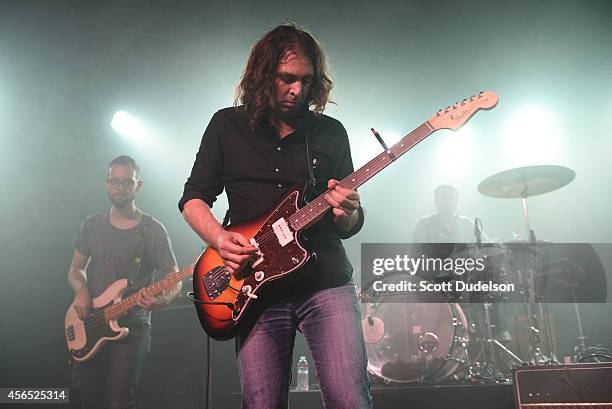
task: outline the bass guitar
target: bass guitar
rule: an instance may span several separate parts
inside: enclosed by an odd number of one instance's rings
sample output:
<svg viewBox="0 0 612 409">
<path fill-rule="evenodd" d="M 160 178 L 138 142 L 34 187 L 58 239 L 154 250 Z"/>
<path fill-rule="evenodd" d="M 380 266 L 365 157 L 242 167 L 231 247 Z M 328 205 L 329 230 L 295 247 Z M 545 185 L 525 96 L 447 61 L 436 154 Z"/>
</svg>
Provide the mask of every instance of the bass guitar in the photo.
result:
<svg viewBox="0 0 612 409">
<path fill-rule="evenodd" d="M 108 286 L 104 292 L 92 300 L 92 308 L 89 316 L 84 319 L 79 318 L 73 305 L 70 305 L 65 315 L 65 335 L 68 349 L 75 361 L 82 362 L 88 360 L 98 352 L 107 341 L 115 341 L 126 337 L 130 329 L 118 325 L 117 320 L 126 314 L 132 308 L 137 306 L 138 293 L 132 294 L 124 299 L 121 298 L 128 286 L 128 279 L 120 279 Z M 194 264 L 180 271 L 167 275 L 162 279 L 154 283 L 146 289 L 154 296 L 172 287 L 178 282 L 192 275 L 194 270 Z"/>
<path fill-rule="evenodd" d="M 297 187 L 289 190 L 285 197 L 268 213 L 250 221 L 228 226 L 227 231 L 242 233 L 258 250 L 258 259 L 237 273 L 231 274 L 225 267 L 222 259 L 215 249 L 208 247 L 197 260 L 193 276 L 193 298 L 202 328 L 214 339 L 225 340 L 236 336 L 251 304 L 257 301 L 259 289 L 267 283 L 285 277 L 303 266 L 309 260 L 309 253 L 300 243 L 300 233 L 321 219 L 330 208 L 323 194 L 303 207 L 302 189 Z M 486 91 L 440 110 L 428 120 L 391 147 L 339 182 L 340 186 L 350 189 L 356 189 L 414 146 L 439 129 L 456 130 L 464 124 L 479 110 L 488 110 L 497 106 L 498 98 L 494 92 Z"/>
</svg>

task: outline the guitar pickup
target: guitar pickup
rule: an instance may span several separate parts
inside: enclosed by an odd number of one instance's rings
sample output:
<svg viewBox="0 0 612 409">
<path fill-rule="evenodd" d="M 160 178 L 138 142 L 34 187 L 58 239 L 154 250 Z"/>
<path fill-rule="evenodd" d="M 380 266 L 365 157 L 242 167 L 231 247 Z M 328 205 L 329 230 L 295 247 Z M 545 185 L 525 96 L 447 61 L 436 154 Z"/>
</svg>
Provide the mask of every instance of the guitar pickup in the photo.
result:
<svg viewBox="0 0 612 409">
<path fill-rule="evenodd" d="M 281 218 L 272 224 L 273 230 L 278 240 L 279 244 L 283 247 L 294 240 L 294 236 L 288 224 L 284 218 Z"/>
<path fill-rule="evenodd" d="M 69 342 L 70 341 L 74 341 L 76 337 L 74 328 L 71 324 L 70 326 L 66 328 L 66 336 Z"/>
</svg>

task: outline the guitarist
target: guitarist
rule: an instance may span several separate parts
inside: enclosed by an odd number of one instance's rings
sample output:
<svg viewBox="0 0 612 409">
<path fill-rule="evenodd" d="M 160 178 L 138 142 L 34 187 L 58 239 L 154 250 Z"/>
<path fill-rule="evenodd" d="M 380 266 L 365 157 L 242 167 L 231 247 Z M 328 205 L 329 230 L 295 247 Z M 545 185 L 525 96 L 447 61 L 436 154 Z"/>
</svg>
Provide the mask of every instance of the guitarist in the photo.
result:
<svg viewBox="0 0 612 409">
<path fill-rule="evenodd" d="M 150 284 L 156 269 L 168 274 L 178 271 L 177 264 L 166 229 L 159 221 L 143 213 L 135 204 L 135 196 L 142 186 L 139 167 L 133 158 L 121 155 L 110 162 L 105 183 L 111 206 L 109 211 L 97 213 L 85 219 L 75 240 L 75 249 L 68 276 L 69 283 L 75 293 L 74 308 L 81 319 L 87 317 L 92 307 L 92 299 L 99 295 L 116 280 L 127 278 L 130 284 L 124 296 L 138 291 L 138 308 L 133 308 L 121 319 L 120 325 L 129 327 L 129 336 L 120 340 L 106 343 L 99 352 L 90 359 L 80 364 L 81 396 L 83 408 L 136 408 L 136 390 L 145 356 L 150 347 L 150 310 L 166 305 L 180 292 L 181 283 L 157 297 L 152 296 L 143 288 Z M 140 263 L 135 261 L 138 256 Z"/>
<path fill-rule="evenodd" d="M 303 333 L 309 347 L 325 405 L 329 408 L 371 408 L 367 362 L 357 300 L 352 279 L 352 268 L 340 240 L 356 234 L 364 223 L 358 192 L 337 186 L 337 182 L 353 171 L 348 137 L 342 123 L 323 114 L 333 84 L 326 70 L 325 56 L 319 44 L 309 33 L 290 23 L 278 26 L 263 36 L 253 47 L 238 88 L 236 106 L 218 111 L 212 118 L 205 132 L 179 206 L 186 221 L 203 240 L 219 252 L 230 272 L 234 274 L 255 258 L 256 249 L 241 233 L 225 231 L 210 210 L 217 196 L 225 189 L 228 197 L 231 222 L 238 223 L 266 214 L 291 186 L 300 180 L 309 180 L 309 161 L 315 181 L 310 185 L 310 199 L 330 190 L 325 197 L 333 209 L 305 234 L 305 244 L 318 256 L 291 276 L 264 286 L 253 306 L 258 310 L 251 322 L 237 337 L 236 346 L 244 408 L 287 408 L 291 376 L 292 356 L 296 329 Z M 311 160 L 307 160 L 306 140 L 310 142 Z"/>
</svg>

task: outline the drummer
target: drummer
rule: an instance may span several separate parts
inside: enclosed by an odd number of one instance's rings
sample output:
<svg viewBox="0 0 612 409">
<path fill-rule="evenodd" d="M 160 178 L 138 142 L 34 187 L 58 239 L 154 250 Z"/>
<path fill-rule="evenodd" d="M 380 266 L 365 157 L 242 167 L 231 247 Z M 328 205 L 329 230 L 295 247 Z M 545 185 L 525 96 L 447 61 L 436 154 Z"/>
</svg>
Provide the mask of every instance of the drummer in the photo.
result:
<svg viewBox="0 0 612 409">
<path fill-rule="evenodd" d="M 434 192 L 436 212 L 422 217 L 417 223 L 413 233 L 413 242 L 418 243 L 473 243 L 477 241 L 475 234 L 475 225 L 473 220 L 467 217 L 457 214 L 457 209 L 459 201 L 459 192 L 453 185 L 445 184 L 437 187 Z M 481 232 L 481 241 L 486 242 L 489 240 L 483 232 Z"/>
<path fill-rule="evenodd" d="M 471 218 L 457 214 L 457 210 L 459 202 L 459 192 L 453 185 L 445 184 L 438 186 L 434 191 L 436 212 L 420 218 L 413 232 L 413 243 L 455 243 L 462 244 L 491 241 L 482 229 L 475 230 L 475 222 Z M 494 304 L 491 310 L 491 318 L 494 337 L 505 343 L 511 341 L 511 335 L 505 330 L 498 303 Z M 468 307 L 468 314 L 471 315 Z"/>
</svg>

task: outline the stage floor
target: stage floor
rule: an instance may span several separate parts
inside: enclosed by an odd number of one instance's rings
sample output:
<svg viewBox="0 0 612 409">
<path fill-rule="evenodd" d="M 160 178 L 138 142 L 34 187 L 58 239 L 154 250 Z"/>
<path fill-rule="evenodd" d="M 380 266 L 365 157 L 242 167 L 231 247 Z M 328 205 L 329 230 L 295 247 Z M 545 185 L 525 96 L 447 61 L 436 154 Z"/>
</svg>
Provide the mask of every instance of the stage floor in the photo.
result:
<svg viewBox="0 0 612 409">
<path fill-rule="evenodd" d="M 371 391 L 375 409 L 514 409 L 515 405 L 512 384 L 490 384 L 482 385 L 477 385 L 417 385 L 372 387 Z M 301 391 L 290 391 L 290 409 L 318 409 L 323 407 L 321 401 L 320 391 L 316 389 L 305 392 Z M 239 407 L 240 393 L 233 393 L 232 398 L 236 403 L 231 407 Z"/>
</svg>

